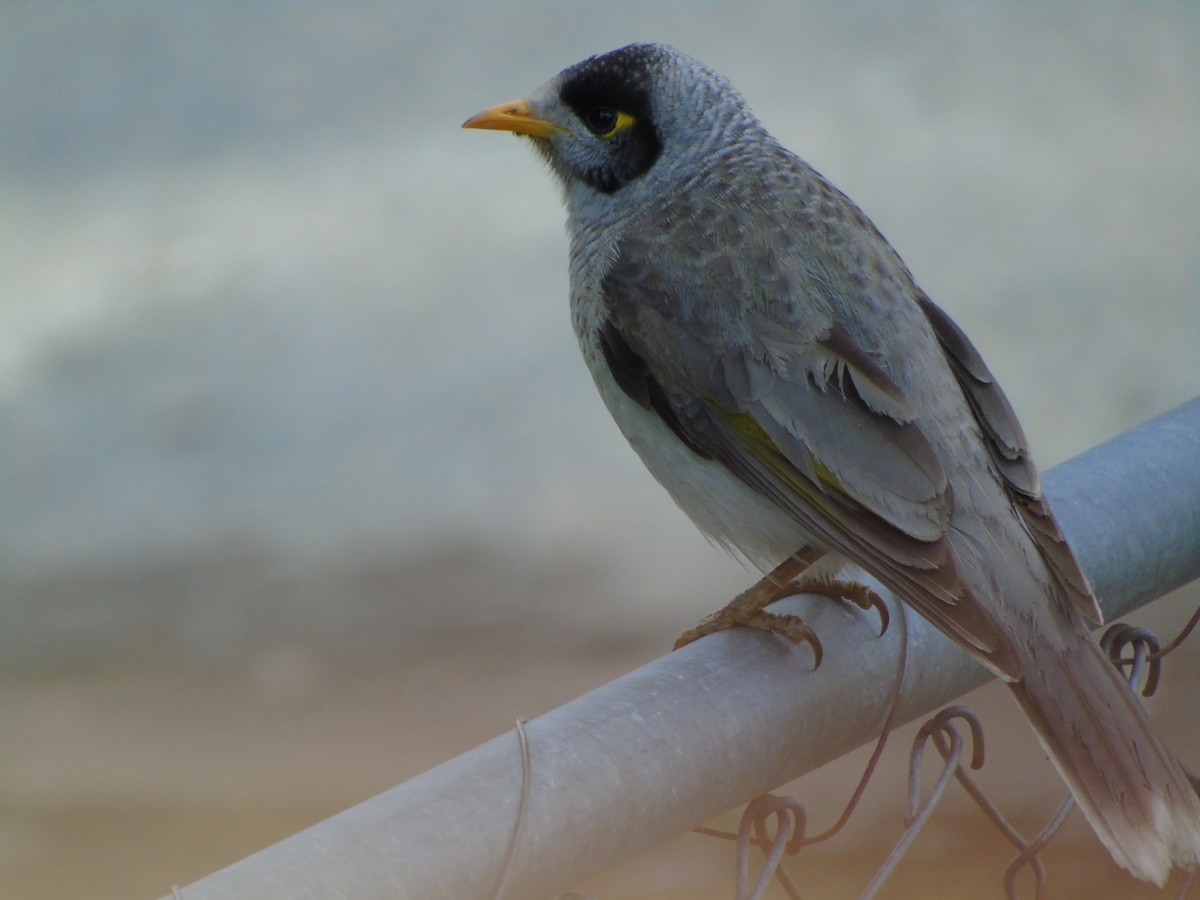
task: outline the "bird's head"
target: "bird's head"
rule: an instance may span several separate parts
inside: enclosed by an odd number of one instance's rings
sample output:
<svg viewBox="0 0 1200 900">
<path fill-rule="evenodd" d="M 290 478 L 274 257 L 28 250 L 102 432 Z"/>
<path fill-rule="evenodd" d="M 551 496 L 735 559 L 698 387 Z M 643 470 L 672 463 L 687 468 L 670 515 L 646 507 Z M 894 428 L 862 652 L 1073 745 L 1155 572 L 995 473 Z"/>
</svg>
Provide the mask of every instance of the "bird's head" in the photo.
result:
<svg viewBox="0 0 1200 900">
<path fill-rule="evenodd" d="M 697 162 L 748 129 L 759 128 L 741 98 L 723 77 L 673 49 L 657 44 L 634 44 L 571 65 L 525 99 L 495 105 L 466 121 L 464 128 L 504 130 L 531 138 L 571 195 L 576 191 L 611 196 L 631 192 L 652 173 L 658 177 L 676 168 L 679 161 Z"/>
</svg>

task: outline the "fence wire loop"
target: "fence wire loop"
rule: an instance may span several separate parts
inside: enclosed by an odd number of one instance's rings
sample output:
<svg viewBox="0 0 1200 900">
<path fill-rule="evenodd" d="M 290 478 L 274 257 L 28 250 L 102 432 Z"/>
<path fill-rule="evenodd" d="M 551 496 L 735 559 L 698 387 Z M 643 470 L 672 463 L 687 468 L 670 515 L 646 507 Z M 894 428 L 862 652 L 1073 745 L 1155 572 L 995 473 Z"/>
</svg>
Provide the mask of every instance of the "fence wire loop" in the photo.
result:
<svg viewBox="0 0 1200 900">
<path fill-rule="evenodd" d="M 759 900 L 773 876 L 778 881 L 789 898 L 801 897 L 798 889 L 781 866 L 783 856 L 796 854 L 806 844 L 807 812 L 797 798 L 765 794 L 749 802 L 743 810 L 737 834 L 706 827 L 693 828 L 695 833 L 737 842 L 737 851 L 735 867 L 735 900 Z M 761 848 L 767 854 L 763 870 L 753 889 L 747 893 L 746 885 L 749 878 L 749 860 L 751 847 Z M 775 829 L 773 834 L 768 832 L 768 819 L 775 817 Z"/>
<path fill-rule="evenodd" d="M 910 756 L 908 804 L 905 820 L 907 826 L 912 826 L 920 818 L 922 823 L 940 799 L 962 755 L 963 744 L 962 735 L 945 715 L 947 709 L 923 725 L 915 738 Z M 935 732 L 949 741 L 948 747 L 938 746 L 944 761 L 943 770 L 935 784 L 924 807 L 920 804 L 920 770 L 925 746 Z"/>
<path fill-rule="evenodd" d="M 1036 854 L 1042 843 L 1032 848 L 986 797 L 970 777 L 962 763 L 964 744 L 963 736 L 952 720 L 960 719 L 967 723 L 972 739 L 971 769 L 980 769 L 984 761 L 984 746 L 982 726 L 974 711 L 962 706 L 951 706 L 940 712 L 923 725 L 914 741 L 910 762 L 909 803 L 906 828 L 897 844 L 861 896 L 865 898 L 874 897 L 911 845 L 945 792 L 951 777 L 956 777 L 965 790 L 1004 836 L 1021 851 L 1006 875 L 1006 890 L 1010 899 L 1015 897 L 1015 878 L 1020 869 L 1028 865 L 1037 883 L 1035 888 L 1037 900 L 1044 900 L 1046 893 L 1044 867 Z M 944 761 L 944 767 L 924 805 L 920 805 L 919 769 L 926 742 L 932 742 Z M 1054 831 L 1044 833 L 1046 841 Z"/>
<path fill-rule="evenodd" d="M 912 826 L 919 816 L 924 820 L 940 800 L 952 775 L 960 765 L 963 747 L 962 736 L 953 719 L 962 719 L 970 727 L 972 746 L 970 768 L 977 770 L 982 767 L 985 754 L 982 726 L 975 712 L 966 706 L 956 705 L 945 708 L 925 722 L 915 736 L 910 756 L 908 806 L 905 825 Z M 920 769 L 926 744 L 932 742 L 943 758 L 944 767 L 925 806 L 920 808 Z"/>
<path fill-rule="evenodd" d="M 800 897 L 794 885 L 780 865 L 784 854 L 795 854 L 800 849 L 807 822 L 807 815 L 802 805 L 795 798 L 764 794 L 747 804 L 740 821 L 737 837 L 737 874 L 735 892 L 735 900 L 760 900 L 773 878 L 777 878 L 790 897 Z M 748 891 L 750 845 L 764 848 L 766 855 L 762 870 L 753 888 Z M 773 818 L 774 832 L 770 832 L 770 822 Z"/>
<path fill-rule="evenodd" d="M 1034 880 L 1033 888 L 1035 900 L 1047 900 L 1048 888 L 1045 867 L 1039 855 L 1059 831 L 1075 804 L 1070 795 L 1033 840 L 1026 840 L 1004 817 L 967 772 L 981 769 L 985 760 L 984 730 L 978 716 L 966 706 L 952 704 L 924 722 L 913 741 L 909 765 L 908 803 L 904 832 L 861 896 L 865 900 L 876 896 L 942 800 L 952 778 L 956 779 L 998 830 L 1018 851 L 1003 873 L 1005 898 L 1015 900 L 1019 896 L 1017 882 L 1022 871 L 1028 869 Z M 842 818 L 832 829 L 810 838 L 805 838 L 806 812 L 796 799 L 764 794 L 746 806 L 736 835 L 705 828 L 696 831 L 737 841 L 737 876 L 735 900 L 760 900 L 772 878 L 777 878 L 790 898 L 801 896 L 780 865 L 783 856 L 795 854 L 803 846 L 823 840 L 840 830 L 866 784 L 864 779 Z M 1178 636 L 1163 648 L 1150 630 L 1119 623 L 1106 630 L 1099 644 L 1135 689 L 1141 682 L 1143 696 L 1153 696 L 1161 678 L 1161 659 L 1178 647 L 1200 623 L 1198 608 Z M 927 798 L 922 804 L 920 772 L 926 745 L 932 744 L 943 759 L 943 766 Z M 763 869 L 752 888 L 748 887 L 750 847 L 762 848 L 766 856 Z M 899 700 L 897 694 L 867 773 L 873 770 L 891 727 Z M 1196 873 L 1192 872 L 1185 880 L 1180 897 L 1185 896 Z M 970 754 L 967 758 L 963 722 L 970 735 Z"/>
<path fill-rule="evenodd" d="M 1200 608 L 1197 608 L 1178 634 L 1165 647 L 1160 645 L 1156 636 L 1149 630 L 1120 623 L 1109 626 L 1100 639 L 1100 645 L 1108 655 L 1114 666 L 1121 670 L 1136 692 L 1144 668 L 1146 675 L 1141 692 L 1143 696 L 1150 697 L 1156 692 L 1161 675 L 1162 660 L 1176 649 L 1185 641 L 1200 622 Z M 1132 652 L 1131 656 L 1125 655 L 1127 650 Z"/>
<path fill-rule="evenodd" d="M 1074 800 L 1069 794 L 1054 816 L 1032 841 L 1023 847 L 1006 869 L 1004 876 L 1005 895 L 1008 900 L 1015 900 L 1017 893 L 1016 879 L 1022 869 L 1028 866 L 1035 879 L 1035 900 L 1045 900 L 1048 895 L 1044 867 L 1037 855 L 1059 831 L 1067 816 L 1074 807 Z"/>
<path fill-rule="evenodd" d="M 963 737 L 953 720 L 959 718 L 968 723 L 972 740 L 971 767 L 978 769 L 984 760 L 982 732 L 977 716 L 969 708 L 955 705 L 944 709 L 927 721 L 916 734 L 910 756 L 908 806 L 905 819 L 906 827 L 899 840 L 861 895 L 863 899 L 874 897 L 903 857 L 927 821 L 946 790 L 950 780 L 959 769 L 963 750 Z M 944 766 L 924 805 L 920 804 L 920 768 L 925 746 L 931 739 L 944 758 Z"/>
<path fill-rule="evenodd" d="M 773 845 L 779 841 L 781 835 L 787 838 L 784 847 L 788 855 L 795 855 L 802 848 L 807 824 L 807 814 L 802 804 L 796 798 L 765 794 L 758 798 L 743 814 L 743 819 L 752 823 L 756 840 L 760 846 Z M 774 816 L 776 828 L 774 835 L 768 835 L 768 821 Z"/>
<path fill-rule="evenodd" d="M 961 719 L 967 724 L 971 732 L 972 748 L 970 768 L 977 770 L 984 766 L 985 746 L 982 725 L 976 713 L 965 705 L 951 705 L 938 712 L 923 725 L 915 738 L 912 752 L 917 766 L 919 766 L 925 743 L 932 739 L 943 758 L 948 760 L 947 753 L 943 750 L 941 741 L 949 737 L 954 747 L 957 738 L 957 745 L 961 750 L 961 737 L 953 723 L 953 719 Z M 915 768 L 910 765 L 910 772 Z"/>
<path fill-rule="evenodd" d="M 1156 692 L 1160 680 L 1162 654 L 1158 638 L 1147 629 L 1118 622 L 1104 631 L 1099 643 L 1114 666 L 1118 668 L 1136 692 L 1138 683 L 1142 683 L 1141 694 L 1148 698 Z M 1131 652 L 1133 656 L 1127 656 L 1126 652 Z"/>
</svg>

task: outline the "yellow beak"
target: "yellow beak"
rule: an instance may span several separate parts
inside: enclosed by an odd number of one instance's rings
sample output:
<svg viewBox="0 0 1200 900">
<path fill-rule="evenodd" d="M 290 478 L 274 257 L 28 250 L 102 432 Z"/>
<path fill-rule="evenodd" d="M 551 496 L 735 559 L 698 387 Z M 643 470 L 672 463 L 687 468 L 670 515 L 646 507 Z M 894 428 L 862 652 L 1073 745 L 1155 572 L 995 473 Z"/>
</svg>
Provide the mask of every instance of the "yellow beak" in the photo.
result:
<svg viewBox="0 0 1200 900">
<path fill-rule="evenodd" d="M 483 111 L 464 122 L 462 128 L 501 130 L 541 138 L 546 138 L 557 132 L 566 131 L 563 127 L 553 122 L 533 117 L 528 103 L 524 100 L 517 100 L 492 107 Z"/>
</svg>

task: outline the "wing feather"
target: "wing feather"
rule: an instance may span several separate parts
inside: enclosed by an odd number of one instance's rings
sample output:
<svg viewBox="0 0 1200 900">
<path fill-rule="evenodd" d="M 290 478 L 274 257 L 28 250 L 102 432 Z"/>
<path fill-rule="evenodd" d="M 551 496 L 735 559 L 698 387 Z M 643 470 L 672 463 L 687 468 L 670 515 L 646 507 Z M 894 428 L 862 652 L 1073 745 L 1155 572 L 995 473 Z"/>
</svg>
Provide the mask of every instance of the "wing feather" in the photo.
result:
<svg viewBox="0 0 1200 900">
<path fill-rule="evenodd" d="M 930 323 L 982 430 L 988 450 L 1008 489 L 1016 510 L 1020 514 L 1065 597 L 1087 619 L 1099 625 L 1104 618 L 1094 593 L 1042 493 L 1039 474 L 1031 459 L 1025 435 L 1006 397 L 977 351 L 955 322 L 922 293 L 917 300 Z"/>
<path fill-rule="evenodd" d="M 1005 634 L 962 582 L 947 537 L 953 510 L 950 484 L 936 452 L 899 384 L 847 332 L 827 324 L 820 334 L 798 336 L 786 360 L 763 349 L 779 345 L 778 324 L 758 313 L 747 313 L 730 333 L 719 333 L 701 312 L 680 301 L 680 286 L 668 291 L 648 280 L 636 247 L 625 246 L 603 284 L 610 312 L 597 335 L 610 367 L 620 364 L 625 372 L 613 374 L 621 388 L 648 409 L 654 409 L 674 433 L 701 456 L 722 462 L 734 475 L 776 503 L 818 541 L 868 569 L 961 644 L 1008 678 L 1017 676 L 1017 657 Z M 636 372 L 637 390 L 629 389 L 630 372 Z M 738 535 L 725 535 L 736 546 Z"/>
</svg>

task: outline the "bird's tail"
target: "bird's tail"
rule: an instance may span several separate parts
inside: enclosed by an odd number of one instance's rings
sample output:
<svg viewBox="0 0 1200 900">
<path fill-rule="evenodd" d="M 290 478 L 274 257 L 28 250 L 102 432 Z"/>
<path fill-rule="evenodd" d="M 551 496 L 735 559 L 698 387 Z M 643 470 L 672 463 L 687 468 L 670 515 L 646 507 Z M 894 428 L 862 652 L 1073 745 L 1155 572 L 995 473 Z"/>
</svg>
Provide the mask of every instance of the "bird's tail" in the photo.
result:
<svg viewBox="0 0 1200 900">
<path fill-rule="evenodd" d="M 1162 886 L 1174 865 L 1188 869 L 1200 865 L 1200 799 L 1187 776 L 1156 734 L 1138 699 L 1076 617 L 1069 614 L 1059 624 L 1073 639 L 1037 641 L 1023 647 L 1022 679 L 1009 685 L 1084 814 L 1115 860 L 1137 877 Z"/>
</svg>

